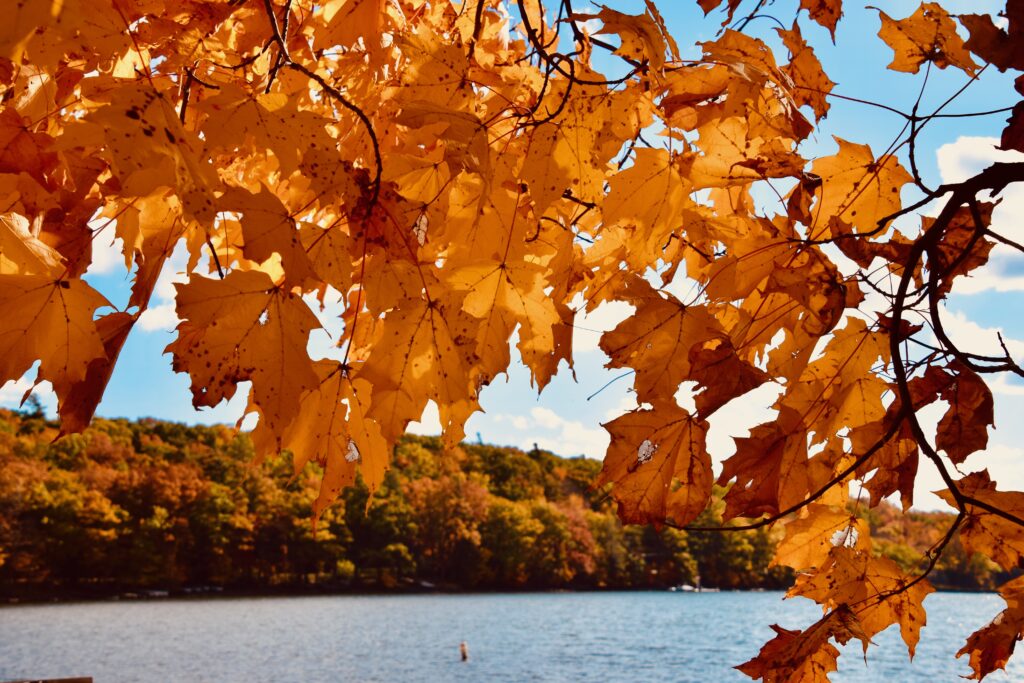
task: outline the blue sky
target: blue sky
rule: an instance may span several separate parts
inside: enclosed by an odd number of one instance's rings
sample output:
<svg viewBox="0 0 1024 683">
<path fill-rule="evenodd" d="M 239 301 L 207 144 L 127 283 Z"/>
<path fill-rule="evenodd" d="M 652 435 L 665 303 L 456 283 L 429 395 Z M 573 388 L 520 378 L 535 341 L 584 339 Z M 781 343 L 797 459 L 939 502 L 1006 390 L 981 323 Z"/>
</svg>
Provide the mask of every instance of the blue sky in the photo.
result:
<svg viewBox="0 0 1024 683">
<path fill-rule="evenodd" d="M 576 382 L 565 369 L 539 397 L 530 386 L 528 371 L 514 364 L 507 382 L 500 378 L 484 391 L 481 402 L 485 412 L 472 417 L 466 431 L 468 439 L 530 448 L 535 443 L 562 455 L 602 457 L 608 440 L 600 424 L 635 406 L 628 376 L 592 395 L 621 374 L 602 368 L 606 359 L 597 347 L 600 331 L 612 328 L 630 309 L 624 306 L 606 306 L 579 321 L 575 334 Z M 191 423 L 236 422 L 245 406 L 244 389 L 234 399 L 211 410 L 192 410 L 187 377 L 173 373 L 163 349 L 174 337 L 173 284 L 184 267 L 184 253 L 177 254 L 163 274 L 151 308 L 127 340 L 98 414 L 110 417 L 153 417 Z M 922 76 L 885 71 L 893 53 L 877 37 L 879 12 L 848 3 L 833 46 L 826 31 L 802 18 L 803 30 L 842 95 L 876 101 L 909 111 L 921 85 Z M 983 348 L 994 343 L 997 328 L 1011 340 L 1024 340 L 1024 319 L 1014 312 L 1024 310 L 1024 261 L 997 247 L 989 269 L 958 287 L 947 303 L 947 320 L 955 338 Z M 993 148 L 1006 114 L 977 118 L 948 119 L 929 126 L 919 139 L 921 171 L 930 184 L 959 180 L 1001 156 Z M 833 101 L 831 112 L 804 149 L 805 157 L 834 153 L 833 134 L 871 146 L 876 155 L 887 147 L 903 122 L 890 112 L 859 104 Z M 1024 478 L 1024 425 L 1018 417 L 1024 408 L 1024 385 L 996 383 L 996 424 L 986 465 L 996 478 Z M 710 444 L 716 462 L 733 453 L 730 435 L 743 436 L 746 428 L 770 418 L 769 406 L 778 388 L 761 388 L 712 417 Z M 98 258 L 86 278 L 118 306 L 126 303 L 130 280 L 110 229 L 94 241 Z M 707 21 L 694 2 L 663 1 L 660 7 L 683 52 L 699 54 L 694 42 L 713 39 L 721 20 L 717 12 Z M 989 71 L 946 111 L 953 113 L 991 109 L 1015 103 L 1010 78 Z M 963 72 L 932 71 L 923 100 L 925 112 L 967 82 Z M 1024 214 L 1024 189 L 1010 189 L 996 213 L 996 223 L 1012 230 L 1014 217 Z M 941 504 L 925 492 L 939 488 L 938 476 L 922 468 L 916 504 L 929 509 Z M 15 406 L 30 383 L 27 378 L 0 388 L 0 405 Z M 747 28 L 770 42 L 782 59 L 785 54 L 773 32 L 774 23 L 761 18 Z M 994 11 L 999 2 L 945 2 L 951 12 Z M 309 346 L 315 356 L 337 356 L 325 332 L 315 332 Z M 877 3 L 897 20 L 914 12 L 918 3 L 901 1 Z M 788 27 L 792 23 L 794 3 L 780 0 L 767 8 Z M 430 434 L 439 430 L 433 405 L 413 430 Z M 616 10 L 635 13 L 643 12 L 643 0 L 636 2 L 606 2 Z M 327 329 L 337 335 L 336 305 L 321 316 Z M 36 391 L 52 412 L 53 395 L 45 384 Z M 1011 341 L 1011 348 L 1024 357 L 1024 342 Z M 967 472 L 986 456 L 974 455 L 965 468 Z M 577 1 L 576 11 L 587 11 L 585 4 Z"/>
</svg>

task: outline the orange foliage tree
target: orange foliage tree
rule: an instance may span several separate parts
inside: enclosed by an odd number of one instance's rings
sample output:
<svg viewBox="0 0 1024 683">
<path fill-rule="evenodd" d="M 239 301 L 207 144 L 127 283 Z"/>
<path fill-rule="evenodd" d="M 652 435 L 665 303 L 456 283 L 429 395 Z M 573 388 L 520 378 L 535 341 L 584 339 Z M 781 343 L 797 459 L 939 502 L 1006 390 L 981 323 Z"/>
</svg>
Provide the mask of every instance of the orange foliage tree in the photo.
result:
<svg viewBox="0 0 1024 683">
<path fill-rule="evenodd" d="M 727 18 L 696 59 L 684 59 L 653 1 L 639 14 L 577 11 L 569 1 L 273 0 L 29 0 L 5 8 L 0 54 L 0 382 L 18 379 L 33 367 L 56 390 L 63 433 L 81 430 L 91 418 L 127 336 L 149 303 L 158 276 L 177 244 L 188 247 L 188 281 L 177 286 L 178 338 L 168 347 L 175 370 L 189 374 L 195 406 L 215 406 L 248 380 L 258 454 L 292 451 L 296 469 L 315 459 L 325 469 L 316 515 L 360 474 L 371 488 L 380 484 L 394 443 L 431 400 L 438 405 L 445 444 L 455 447 L 484 387 L 510 366 L 513 332 L 522 361 L 541 391 L 570 355 L 577 301 L 589 311 L 610 300 L 628 303 L 635 311 L 600 340 L 610 367 L 631 369 L 639 407 L 605 424 L 612 438 L 601 476 L 625 521 L 688 528 L 708 504 L 714 481 L 727 486 L 724 516 L 734 529 L 779 525 L 785 530 L 774 561 L 800 572 L 790 593 L 818 601 L 825 616 L 802 631 L 782 630 L 741 671 L 771 681 L 823 680 L 836 666 L 836 642 L 863 641 L 897 623 L 911 654 L 925 620 L 926 575 L 955 532 L 967 547 L 1012 570 L 1024 554 L 1024 493 L 999 491 L 984 471 L 959 478 L 955 466 L 985 447 L 993 418 L 992 373 L 1024 373 L 1010 353 L 985 354 L 955 345 L 944 330 L 939 305 L 957 279 L 984 265 L 995 242 L 1022 247 L 989 226 L 994 197 L 1024 177 L 1024 163 L 998 163 L 962 182 L 929 188 L 916 168 L 917 133 L 944 112 L 894 111 L 907 124 L 886 153 L 840 138 L 836 155 L 808 159 L 805 143 L 838 94 L 802 33 L 814 21 L 835 34 L 842 0 L 793 0 L 791 26 L 776 30 L 787 55 L 746 31 L 766 2 L 699 0 L 701 9 Z M 952 15 L 934 2 L 899 20 L 880 12 L 880 38 L 893 50 L 893 70 L 961 69 L 972 80 L 984 69 L 1024 70 L 1024 2 L 1010 0 L 1004 16 Z M 896 494 L 908 508 L 921 457 L 933 462 L 959 515 L 919 573 L 906 575 L 892 561 L 872 555 L 867 525 L 845 509 L 851 481 L 860 482 L 873 504 Z M 710 415 L 765 382 L 780 387 L 771 420 L 740 436 L 717 478 L 705 443 Z M 977 679 L 1004 665 L 1024 627 L 1024 578 L 1002 587 L 1008 608 L 963 647 Z M 134 276 L 129 303 L 119 311 L 83 280 L 98 230 L 112 224 Z M 308 302 L 333 290 L 344 296 L 344 361 L 310 360 L 306 343 L 318 322 Z M 1024 150 L 1024 104 L 1017 104 L 1002 135 L 1002 148 Z M 918 412 L 936 401 L 946 406 L 933 437 Z M 661 286 L 680 276 L 695 283 L 691 295 L 681 300 Z M 691 411 L 673 398 L 684 381 L 697 387 Z M 927 214 L 908 235 L 892 223 L 917 211 Z M 768 187 L 780 200 L 765 209 L 754 198 Z"/>
</svg>

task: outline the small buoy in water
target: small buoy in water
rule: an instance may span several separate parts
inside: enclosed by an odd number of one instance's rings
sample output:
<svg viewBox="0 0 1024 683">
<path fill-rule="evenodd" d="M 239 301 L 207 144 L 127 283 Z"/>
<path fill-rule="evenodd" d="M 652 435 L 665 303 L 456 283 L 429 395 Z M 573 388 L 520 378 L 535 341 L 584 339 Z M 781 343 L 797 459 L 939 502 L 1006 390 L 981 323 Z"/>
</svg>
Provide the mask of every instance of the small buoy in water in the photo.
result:
<svg viewBox="0 0 1024 683">
<path fill-rule="evenodd" d="M 468 645 L 466 641 L 461 641 L 459 648 L 461 656 L 461 660 L 464 662 L 469 660 L 469 650 Z"/>
</svg>

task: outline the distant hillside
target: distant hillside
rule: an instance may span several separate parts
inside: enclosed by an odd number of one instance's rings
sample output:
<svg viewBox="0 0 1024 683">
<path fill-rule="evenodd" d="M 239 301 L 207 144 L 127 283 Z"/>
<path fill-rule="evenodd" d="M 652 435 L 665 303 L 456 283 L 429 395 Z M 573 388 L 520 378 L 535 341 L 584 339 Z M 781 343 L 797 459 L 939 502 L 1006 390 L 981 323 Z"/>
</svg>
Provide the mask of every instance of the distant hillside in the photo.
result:
<svg viewBox="0 0 1024 683">
<path fill-rule="evenodd" d="M 365 487 L 353 487 L 323 518 L 314 539 L 309 516 L 319 474 L 312 466 L 294 477 L 287 456 L 254 467 L 249 438 L 226 426 L 191 427 L 169 422 L 97 419 L 88 431 L 53 442 L 58 427 L 41 416 L 0 410 L 0 595 L 8 597 L 90 596 L 141 590 L 211 590 L 262 592 L 305 590 L 518 589 L 662 588 L 684 583 L 730 588 L 783 587 L 791 578 L 787 570 L 768 567 L 778 532 L 758 531 L 702 534 L 621 526 L 605 493 L 590 489 L 601 463 L 584 458 L 564 459 L 547 452 L 468 444 L 443 455 L 438 439 L 408 436 L 400 443 L 382 489 L 369 502 Z M 869 514 L 877 549 L 906 566 L 917 566 L 924 551 L 940 537 L 952 517 L 939 513 L 902 514 L 889 506 Z M 955 542 L 933 577 L 938 584 L 966 588 L 991 588 L 998 580 L 993 566 L 978 558 L 969 558 Z M 721 523 L 711 511 L 699 523 Z"/>
</svg>

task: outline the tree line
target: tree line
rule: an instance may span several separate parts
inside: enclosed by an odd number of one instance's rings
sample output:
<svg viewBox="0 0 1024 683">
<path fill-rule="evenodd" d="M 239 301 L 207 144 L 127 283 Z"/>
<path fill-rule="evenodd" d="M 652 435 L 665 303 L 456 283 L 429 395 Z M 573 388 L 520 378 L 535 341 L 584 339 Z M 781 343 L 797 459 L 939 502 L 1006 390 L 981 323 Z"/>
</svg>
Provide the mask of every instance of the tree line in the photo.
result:
<svg viewBox="0 0 1024 683">
<path fill-rule="evenodd" d="M 359 481 L 313 525 L 310 518 L 321 474 L 313 463 L 295 474 L 288 454 L 255 465 L 250 437 L 226 426 L 191 426 L 155 420 L 97 419 L 89 430 L 57 439 L 59 426 L 31 407 L 25 412 L 0 411 L 0 594 L 9 599 L 107 595 L 136 590 L 267 592 L 309 590 L 432 590 L 655 589 L 687 584 L 733 589 L 782 588 L 793 578 L 787 568 L 770 566 L 778 533 L 767 529 L 738 532 L 699 533 L 649 526 L 622 526 L 607 491 L 594 488 L 601 462 L 585 458 L 564 459 L 545 451 L 465 443 L 445 452 L 438 438 L 405 436 L 395 448 L 393 465 L 375 494 Z M 902 513 L 886 505 L 861 512 L 871 524 L 876 550 L 908 568 L 919 565 L 923 553 L 941 538 L 953 517 L 945 513 Z M 951 587 L 987 590 L 1006 577 L 989 560 L 966 554 L 955 540 L 936 568 L 935 582 Z M 698 520 L 705 525 L 721 525 L 721 503 L 714 504 Z"/>
</svg>

